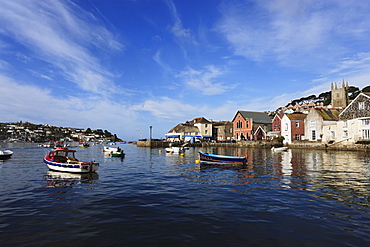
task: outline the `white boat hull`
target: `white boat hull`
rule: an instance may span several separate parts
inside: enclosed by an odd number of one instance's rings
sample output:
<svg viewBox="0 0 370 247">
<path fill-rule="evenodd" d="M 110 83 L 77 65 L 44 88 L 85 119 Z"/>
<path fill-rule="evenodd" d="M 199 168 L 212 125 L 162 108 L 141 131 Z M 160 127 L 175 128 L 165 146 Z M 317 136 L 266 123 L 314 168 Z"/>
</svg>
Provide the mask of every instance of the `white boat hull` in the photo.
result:
<svg viewBox="0 0 370 247">
<path fill-rule="evenodd" d="M 95 163 L 63 163 L 51 162 L 44 159 L 44 163 L 46 163 L 49 169 L 55 171 L 67 172 L 76 173 L 85 173 L 94 172 L 98 170 L 99 164 Z"/>
<path fill-rule="evenodd" d="M 13 153 L 14 152 L 10 150 L 6 150 L 2 151 L 0 149 L 0 159 L 7 159 L 11 157 Z"/>
<path fill-rule="evenodd" d="M 165 151 L 168 153 L 184 153 L 185 151 L 186 150 L 182 147 L 173 147 L 169 148 L 165 148 Z"/>
<path fill-rule="evenodd" d="M 271 150 L 274 151 L 284 151 L 288 149 L 288 147 L 276 147 L 278 148 L 272 147 Z"/>
</svg>

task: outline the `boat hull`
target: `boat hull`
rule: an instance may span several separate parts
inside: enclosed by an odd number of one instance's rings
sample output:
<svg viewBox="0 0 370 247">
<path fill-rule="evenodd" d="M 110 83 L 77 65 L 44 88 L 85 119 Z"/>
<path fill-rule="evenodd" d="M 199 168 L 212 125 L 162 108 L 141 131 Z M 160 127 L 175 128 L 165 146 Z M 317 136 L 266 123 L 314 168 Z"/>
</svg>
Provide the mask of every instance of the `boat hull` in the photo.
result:
<svg viewBox="0 0 370 247">
<path fill-rule="evenodd" d="M 287 147 L 272 147 L 271 150 L 274 151 L 285 151 L 289 148 Z"/>
<path fill-rule="evenodd" d="M 177 153 L 182 154 L 180 153 L 185 153 L 185 148 L 181 147 L 171 147 L 169 148 L 165 148 L 166 153 Z"/>
<path fill-rule="evenodd" d="M 116 157 L 125 157 L 125 154 L 123 150 L 121 149 L 116 148 L 118 147 L 104 147 L 104 149 L 102 150 L 107 156 Z"/>
<path fill-rule="evenodd" d="M 13 153 L 13 152 L 9 150 L 4 150 L 6 151 L 0 151 L 0 160 L 8 159 L 11 158 L 11 157 Z"/>
<path fill-rule="evenodd" d="M 200 158 L 200 162 L 203 164 L 212 164 L 217 165 L 221 164 L 238 165 L 245 165 L 246 163 L 246 157 L 228 156 L 211 154 L 205 153 L 201 151 L 199 151 Z"/>
<path fill-rule="evenodd" d="M 51 161 L 44 158 L 43 160 L 50 170 L 57 171 L 65 172 L 80 173 L 84 173 L 95 172 L 98 170 L 99 164 L 97 163 L 91 162 L 87 162 L 67 163 L 60 163 Z"/>
<path fill-rule="evenodd" d="M 126 155 L 124 153 L 118 152 L 112 152 L 110 155 L 113 157 L 123 157 Z"/>
</svg>

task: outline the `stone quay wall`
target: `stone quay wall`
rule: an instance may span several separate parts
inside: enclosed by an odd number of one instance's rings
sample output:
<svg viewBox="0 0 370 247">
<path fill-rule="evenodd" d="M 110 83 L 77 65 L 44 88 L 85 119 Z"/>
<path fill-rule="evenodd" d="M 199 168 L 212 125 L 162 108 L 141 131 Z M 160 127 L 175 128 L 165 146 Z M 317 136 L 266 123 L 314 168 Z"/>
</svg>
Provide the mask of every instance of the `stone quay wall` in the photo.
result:
<svg viewBox="0 0 370 247">
<path fill-rule="evenodd" d="M 328 150 L 351 151 L 361 151 L 370 152 L 370 145 L 362 144 L 345 144 L 341 143 L 331 144 L 322 144 L 321 142 L 297 141 L 285 146 L 294 149 L 311 149 Z M 277 142 L 265 141 L 238 141 L 234 143 L 215 143 L 211 142 L 195 143 L 190 143 L 186 145 L 189 147 L 224 147 L 247 148 L 270 148 L 279 144 Z M 154 140 L 149 140 L 145 141 L 138 141 L 137 144 L 138 147 L 161 148 L 169 147 L 171 143 L 167 142 L 160 141 Z M 174 142 L 172 146 L 180 146 L 181 144 L 176 145 Z"/>
</svg>

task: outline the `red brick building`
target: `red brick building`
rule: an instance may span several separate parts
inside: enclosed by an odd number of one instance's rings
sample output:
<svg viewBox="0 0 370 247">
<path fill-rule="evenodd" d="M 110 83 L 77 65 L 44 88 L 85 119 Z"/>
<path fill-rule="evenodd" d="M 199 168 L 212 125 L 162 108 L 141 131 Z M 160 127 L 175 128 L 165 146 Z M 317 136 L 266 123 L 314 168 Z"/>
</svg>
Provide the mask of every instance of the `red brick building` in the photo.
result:
<svg viewBox="0 0 370 247">
<path fill-rule="evenodd" d="M 282 119 L 281 122 L 282 127 L 281 131 L 281 135 L 285 137 L 284 143 L 290 143 L 293 141 L 303 140 L 304 138 L 305 128 L 304 121 L 307 115 L 308 114 L 298 113 L 294 113 L 290 114 L 285 114 Z"/>
<path fill-rule="evenodd" d="M 282 134 L 281 133 L 281 116 L 280 118 L 279 114 L 276 114 L 273 119 L 272 122 L 272 131 L 275 132 L 279 132 L 278 135 Z"/>
<path fill-rule="evenodd" d="M 262 112 L 238 111 L 232 120 L 234 132 L 233 137 L 236 140 L 266 140 L 266 133 L 271 130 L 271 118 L 266 113 Z M 258 132 L 256 131 L 258 128 Z"/>
</svg>

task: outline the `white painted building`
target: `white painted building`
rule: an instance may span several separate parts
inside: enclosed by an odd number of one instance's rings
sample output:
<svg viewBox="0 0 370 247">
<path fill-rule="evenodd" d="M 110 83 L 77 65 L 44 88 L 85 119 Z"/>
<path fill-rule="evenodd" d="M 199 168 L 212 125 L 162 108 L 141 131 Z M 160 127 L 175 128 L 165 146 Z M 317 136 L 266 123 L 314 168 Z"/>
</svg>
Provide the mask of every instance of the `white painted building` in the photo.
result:
<svg viewBox="0 0 370 247">
<path fill-rule="evenodd" d="M 339 119 L 339 115 L 341 111 L 340 109 L 318 108 L 311 108 L 307 116 L 304 121 L 305 127 L 305 139 L 311 141 L 322 141 L 324 137 L 324 133 L 323 132 L 324 128 L 331 126 L 336 126 L 337 122 Z"/>
<path fill-rule="evenodd" d="M 339 120 L 335 126 L 326 126 L 323 130 L 323 143 L 346 143 L 351 144 L 359 142 L 370 142 L 370 93 L 360 93 L 339 115 Z"/>
</svg>

